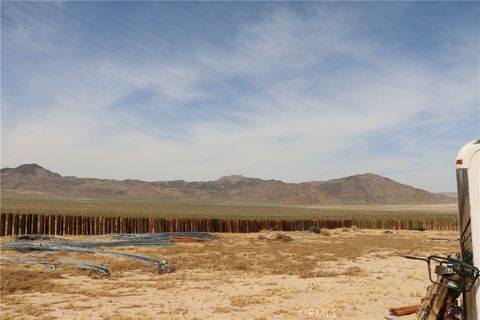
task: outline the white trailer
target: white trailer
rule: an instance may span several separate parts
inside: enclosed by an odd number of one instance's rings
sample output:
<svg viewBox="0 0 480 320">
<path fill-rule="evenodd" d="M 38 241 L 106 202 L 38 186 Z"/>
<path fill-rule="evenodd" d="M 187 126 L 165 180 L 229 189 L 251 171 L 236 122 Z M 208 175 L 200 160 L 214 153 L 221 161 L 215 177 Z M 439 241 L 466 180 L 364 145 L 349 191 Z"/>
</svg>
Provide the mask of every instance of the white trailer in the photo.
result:
<svg viewBox="0 0 480 320">
<path fill-rule="evenodd" d="M 458 191 L 459 223 L 460 239 L 461 259 L 465 262 L 474 266 L 480 269 L 480 139 L 466 144 L 459 152 L 456 159 L 457 193 Z M 462 306 L 464 314 L 464 319 L 471 320 L 480 320 L 480 290 L 478 280 L 476 286 L 468 292 L 463 293 Z"/>
</svg>

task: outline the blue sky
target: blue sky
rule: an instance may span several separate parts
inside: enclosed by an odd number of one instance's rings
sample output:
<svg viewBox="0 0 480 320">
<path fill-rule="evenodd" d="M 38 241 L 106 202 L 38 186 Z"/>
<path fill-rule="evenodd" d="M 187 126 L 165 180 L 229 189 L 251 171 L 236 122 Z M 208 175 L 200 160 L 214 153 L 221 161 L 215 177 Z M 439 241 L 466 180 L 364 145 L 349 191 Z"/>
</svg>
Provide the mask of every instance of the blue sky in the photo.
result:
<svg viewBox="0 0 480 320">
<path fill-rule="evenodd" d="M 223 175 L 236 174 L 294 182 L 329 179 L 371 171 L 431 191 L 455 191 L 454 160 L 460 146 L 480 136 L 479 84 L 480 6 L 479 2 L 262 2 L 3 2 L 1 13 L 2 167 L 34 162 L 65 175 L 123 179 L 166 180 L 170 179 L 213 180 Z"/>
</svg>

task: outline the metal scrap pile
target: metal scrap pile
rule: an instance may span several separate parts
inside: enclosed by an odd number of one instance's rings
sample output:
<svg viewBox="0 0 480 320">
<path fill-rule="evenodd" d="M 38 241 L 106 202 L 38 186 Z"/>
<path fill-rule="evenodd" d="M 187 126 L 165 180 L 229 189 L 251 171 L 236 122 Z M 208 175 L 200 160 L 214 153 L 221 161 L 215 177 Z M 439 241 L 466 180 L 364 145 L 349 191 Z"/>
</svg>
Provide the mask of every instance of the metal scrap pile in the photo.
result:
<svg viewBox="0 0 480 320">
<path fill-rule="evenodd" d="M 174 271 L 174 266 L 167 261 L 146 256 L 135 254 L 97 249 L 95 248 L 106 247 L 147 246 L 169 246 L 176 242 L 202 242 L 217 239 L 217 236 L 208 233 L 198 232 L 174 232 L 172 233 L 132 234 L 115 234 L 104 236 L 94 236 L 89 238 L 92 240 L 104 240 L 102 241 L 85 241 L 57 236 L 33 235 L 26 235 L 14 237 L 15 242 L 1 243 L 1 250 L 8 250 L 26 253 L 51 252 L 70 252 L 96 254 L 101 255 L 118 257 L 135 260 L 154 265 L 157 269 L 159 273 L 169 273 Z M 63 265 L 71 265 L 84 270 L 93 270 L 104 275 L 111 275 L 111 270 L 107 267 L 75 260 L 62 259 L 52 262 L 38 256 L 30 256 L 26 257 L 10 256 L 1 256 L 0 263 L 18 263 L 36 265 L 42 265 L 49 268 L 57 268 Z"/>
</svg>

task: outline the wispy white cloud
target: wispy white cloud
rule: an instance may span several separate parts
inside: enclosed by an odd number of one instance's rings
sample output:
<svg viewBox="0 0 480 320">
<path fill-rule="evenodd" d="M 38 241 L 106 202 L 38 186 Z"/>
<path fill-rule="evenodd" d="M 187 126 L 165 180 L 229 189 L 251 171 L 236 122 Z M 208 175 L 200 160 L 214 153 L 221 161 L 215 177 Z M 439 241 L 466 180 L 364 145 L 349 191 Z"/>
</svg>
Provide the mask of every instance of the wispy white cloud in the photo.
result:
<svg viewBox="0 0 480 320">
<path fill-rule="evenodd" d="M 124 59 L 135 52 L 106 51 L 90 58 L 83 55 L 72 39 L 67 39 L 64 52 L 58 33 L 61 26 L 41 15 L 6 10 L 10 15 L 18 18 L 17 25 L 4 31 L 3 51 L 22 52 L 32 48 L 48 56 L 42 67 L 31 61 L 19 69 L 18 82 L 25 86 L 30 96 L 20 104 L 19 93 L 9 87 L 2 108 L 6 117 L 21 109 L 30 110 L 12 122 L 2 119 L 2 166 L 11 166 L 34 161 L 66 174 L 115 178 L 166 179 L 214 179 L 221 175 L 239 173 L 251 176 L 297 181 L 325 179 L 363 172 L 383 173 L 407 183 L 436 191 L 453 189 L 452 169 L 448 164 L 460 142 L 475 137 L 455 137 L 445 143 L 444 137 L 462 125 L 462 114 L 473 114 L 478 106 L 478 75 L 478 43 L 460 34 L 451 34 L 447 37 L 455 46 L 445 45 L 446 65 L 432 64 L 425 58 L 412 59 L 412 55 L 385 50 L 377 38 L 358 35 L 357 29 L 363 22 L 361 13 L 345 10 L 316 8 L 307 14 L 283 8 L 267 10 L 260 20 L 239 25 L 234 34 L 228 34 L 221 45 L 202 43 L 178 55 L 152 57 L 138 52 L 138 58 L 126 64 Z M 8 56 L 2 63 L 11 63 L 12 67 L 24 60 Z M 164 44 L 148 43 L 150 50 L 165 51 Z M 138 92 L 149 93 L 147 101 L 135 98 Z M 36 29 L 48 30 L 38 42 Z M 439 140 L 424 141 L 437 133 Z M 10 71 L 3 79 L 8 82 L 13 76 Z"/>
</svg>

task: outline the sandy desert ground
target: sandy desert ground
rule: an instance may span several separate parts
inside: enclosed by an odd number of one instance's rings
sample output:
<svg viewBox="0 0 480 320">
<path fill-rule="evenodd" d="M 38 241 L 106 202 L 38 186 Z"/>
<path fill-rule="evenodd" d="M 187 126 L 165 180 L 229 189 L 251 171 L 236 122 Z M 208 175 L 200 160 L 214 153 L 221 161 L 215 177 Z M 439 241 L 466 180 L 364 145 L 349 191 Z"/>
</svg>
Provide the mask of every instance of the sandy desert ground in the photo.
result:
<svg viewBox="0 0 480 320">
<path fill-rule="evenodd" d="M 134 252 L 168 260 L 175 265 L 176 272 L 168 274 L 158 274 L 151 266 L 118 258 L 72 253 L 51 253 L 46 256 L 50 259 L 67 256 L 91 262 L 104 263 L 112 268 L 113 274 L 109 277 L 98 276 L 90 272 L 63 267 L 56 270 L 48 270 L 42 267 L 7 264 L 1 264 L 1 319 L 384 319 L 390 307 L 418 304 L 428 284 L 426 264 L 401 258 L 406 254 L 424 256 L 430 254 L 448 255 L 458 252 L 458 241 L 429 241 L 430 236 L 456 236 L 456 232 L 412 231 L 396 231 L 337 229 L 316 234 L 305 232 L 291 232 L 292 242 L 257 240 L 258 234 L 220 234 L 219 239 L 205 243 L 181 243 L 171 247 L 129 247 L 115 250 L 126 252 Z M 22 255 L 16 252 L 2 251 L 3 256 Z M 414 319 L 411 315 L 401 319 Z"/>
</svg>

